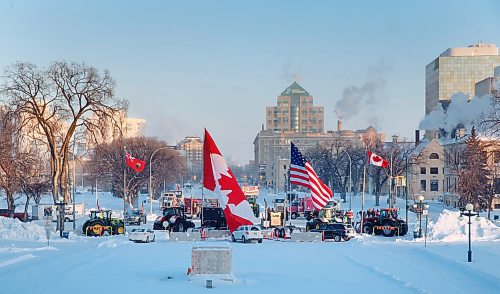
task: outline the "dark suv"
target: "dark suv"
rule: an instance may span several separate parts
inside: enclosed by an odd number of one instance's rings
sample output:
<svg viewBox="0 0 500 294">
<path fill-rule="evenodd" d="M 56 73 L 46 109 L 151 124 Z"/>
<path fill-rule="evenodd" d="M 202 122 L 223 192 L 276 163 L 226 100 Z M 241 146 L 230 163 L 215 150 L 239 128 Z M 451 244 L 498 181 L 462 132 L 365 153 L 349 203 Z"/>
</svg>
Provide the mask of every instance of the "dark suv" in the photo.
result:
<svg viewBox="0 0 500 294">
<path fill-rule="evenodd" d="M 355 237 L 355 231 L 353 227 L 349 224 L 337 223 L 333 223 L 331 224 L 325 224 L 321 225 L 318 229 L 311 230 L 311 232 L 319 232 L 324 233 L 325 240 L 329 239 L 333 239 L 335 242 L 340 242 L 342 238 L 345 242 Z"/>
</svg>

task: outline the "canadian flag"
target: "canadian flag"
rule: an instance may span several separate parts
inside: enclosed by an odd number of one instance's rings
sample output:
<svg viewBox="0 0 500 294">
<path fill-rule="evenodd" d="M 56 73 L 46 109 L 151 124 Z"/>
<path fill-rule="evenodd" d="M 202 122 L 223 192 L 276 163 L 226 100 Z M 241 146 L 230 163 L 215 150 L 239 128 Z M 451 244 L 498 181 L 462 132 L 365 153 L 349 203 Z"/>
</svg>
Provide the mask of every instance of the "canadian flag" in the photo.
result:
<svg viewBox="0 0 500 294">
<path fill-rule="evenodd" d="M 137 172 L 139 173 L 140 172 L 145 168 L 146 162 L 142 160 L 138 159 L 134 157 L 128 152 L 125 153 L 126 160 L 126 164 L 131 168 Z"/>
<path fill-rule="evenodd" d="M 389 166 L 389 165 L 388 161 L 382 158 L 376 154 L 369 151 L 368 152 L 368 159 L 369 164 L 374 164 L 372 165 L 378 166 L 384 168 L 388 168 Z"/>
<path fill-rule="evenodd" d="M 220 205 L 223 209 L 226 220 L 230 231 L 232 232 L 242 225 L 252 225 L 258 222 L 249 203 L 238 184 L 235 177 L 212 138 L 205 128 L 203 162 L 204 166 L 203 175 L 203 186 L 208 190 L 216 192 L 218 196 Z"/>
</svg>

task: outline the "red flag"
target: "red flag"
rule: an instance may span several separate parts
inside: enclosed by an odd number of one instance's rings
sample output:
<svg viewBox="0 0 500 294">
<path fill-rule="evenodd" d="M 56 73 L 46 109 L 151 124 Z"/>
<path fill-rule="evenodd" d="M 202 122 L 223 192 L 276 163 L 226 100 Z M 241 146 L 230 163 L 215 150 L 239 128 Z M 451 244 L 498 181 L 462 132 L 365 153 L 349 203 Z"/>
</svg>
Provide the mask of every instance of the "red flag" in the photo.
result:
<svg viewBox="0 0 500 294">
<path fill-rule="evenodd" d="M 226 220 L 230 231 L 232 232 L 242 225 L 251 225 L 258 222 L 254 215 L 250 205 L 238 184 L 235 177 L 212 138 L 206 129 L 205 130 L 203 161 L 204 166 L 203 183 L 205 188 L 218 194 L 220 204 L 223 209 Z"/>
<path fill-rule="evenodd" d="M 388 168 L 389 166 L 389 165 L 388 161 L 382 158 L 376 154 L 369 151 L 368 152 L 368 163 L 377 166 L 384 168 Z"/>
<path fill-rule="evenodd" d="M 145 168 L 146 162 L 142 160 L 132 157 L 130 153 L 126 152 L 126 164 L 131 168 L 137 172 L 139 173 L 140 172 Z"/>
</svg>

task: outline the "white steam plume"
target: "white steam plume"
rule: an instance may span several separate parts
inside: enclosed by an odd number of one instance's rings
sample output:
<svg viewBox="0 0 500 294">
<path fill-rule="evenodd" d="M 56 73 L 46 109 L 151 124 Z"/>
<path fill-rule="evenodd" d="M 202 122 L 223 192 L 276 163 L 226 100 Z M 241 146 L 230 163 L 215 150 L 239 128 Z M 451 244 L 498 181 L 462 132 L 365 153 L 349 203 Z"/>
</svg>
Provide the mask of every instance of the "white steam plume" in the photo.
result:
<svg viewBox="0 0 500 294">
<path fill-rule="evenodd" d="M 468 130 L 470 130 L 473 124 L 477 124 L 478 120 L 489 108 L 491 104 L 491 95 L 485 95 L 481 97 L 473 97 L 472 99 L 468 99 L 468 95 L 461 93 L 452 94 L 451 101 L 446 111 L 443 109 L 439 103 L 436 108 L 423 118 L 419 125 L 419 129 L 432 130 L 444 129 L 448 133 L 452 132 L 460 123 Z"/>
</svg>

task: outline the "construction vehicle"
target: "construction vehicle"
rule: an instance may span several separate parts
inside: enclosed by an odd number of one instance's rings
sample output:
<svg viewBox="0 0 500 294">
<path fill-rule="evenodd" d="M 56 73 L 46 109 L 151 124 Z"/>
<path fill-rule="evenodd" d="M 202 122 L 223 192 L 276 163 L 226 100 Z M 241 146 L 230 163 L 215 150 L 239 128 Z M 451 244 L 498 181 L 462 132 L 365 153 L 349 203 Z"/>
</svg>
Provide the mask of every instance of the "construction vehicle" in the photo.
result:
<svg viewBox="0 0 500 294">
<path fill-rule="evenodd" d="M 336 217 L 337 212 L 340 211 L 340 202 L 332 198 L 320 211 L 314 211 L 311 215 L 307 216 L 306 231 L 314 229 L 319 229 L 321 225 L 325 224 L 336 223 L 341 223 L 342 219 Z"/>
<path fill-rule="evenodd" d="M 378 235 L 382 235 L 386 237 L 391 237 L 395 235 L 400 236 L 405 236 L 408 231 L 408 227 L 407 223 L 403 220 L 398 218 L 398 208 L 384 208 L 380 210 L 379 215 L 368 217 L 363 218 L 363 233 L 370 234 Z"/>
<path fill-rule="evenodd" d="M 91 210 L 90 213 L 90 219 L 85 222 L 82 227 L 82 231 L 84 235 L 89 236 L 101 236 L 106 233 L 113 235 L 124 234 L 125 228 L 123 220 L 116 218 L 112 218 L 112 210 Z"/>
<path fill-rule="evenodd" d="M 167 230 L 175 232 L 186 232 L 188 228 L 194 228 L 195 226 L 192 221 L 188 221 L 184 212 L 184 207 L 180 206 L 181 207 L 168 207 L 163 210 L 163 215 L 158 217 L 155 221 L 153 227 L 154 230 Z"/>
</svg>

